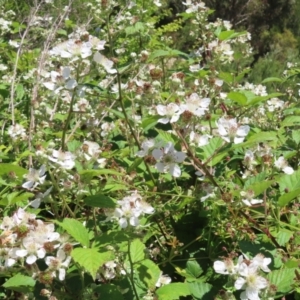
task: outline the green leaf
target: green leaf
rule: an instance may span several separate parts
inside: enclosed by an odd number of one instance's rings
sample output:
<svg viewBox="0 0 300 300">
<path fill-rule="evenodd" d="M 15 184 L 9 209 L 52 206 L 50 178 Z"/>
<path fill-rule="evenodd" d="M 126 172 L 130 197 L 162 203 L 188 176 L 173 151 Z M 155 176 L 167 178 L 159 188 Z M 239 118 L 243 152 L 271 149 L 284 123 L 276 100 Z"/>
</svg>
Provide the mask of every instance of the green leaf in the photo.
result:
<svg viewBox="0 0 300 300">
<path fill-rule="evenodd" d="M 0 163 L 0 176 L 9 174 L 11 172 L 16 173 L 14 174 L 20 178 L 24 175 L 28 173 L 28 170 L 25 169 L 16 165 L 15 165 L 8 163 Z"/>
<path fill-rule="evenodd" d="M 258 132 L 250 136 L 247 140 L 247 142 L 252 143 L 254 142 L 257 143 L 268 141 L 276 141 L 278 139 L 277 134 L 278 133 L 274 131 L 271 131 L 267 132 Z"/>
<path fill-rule="evenodd" d="M 248 101 L 247 105 L 254 105 L 258 103 L 260 103 L 269 99 L 282 96 L 285 94 L 279 93 L 271 93 L 273 94 L 269 94 L 265 96 L 259 96 L 255 97 L 249 101 Z"/>
<path fill-rule="evenodd" d="M 112 284 L 107 284 L 107 283 L 96 287 L 93 291 L 100 295 L 100 298 L 98 299 L 116 300 L 120 300 L 124 299 L 122 294 L 119 290 L 118 287 Z"/>
<path fill-rule="evenodd" d="M 62 221 L 64 222 L 55 221 L 55 223 L 56 223 L 68 232 L 76 241 L 80 243 L 84 246 L 89 247 L 89 235 L 88 231 L 84 225 L 80 222 L 78 220 L 67 218 L 66 218 Z"/>
<path fill-rule="evenodd" d="M 202 268 L 200 266 L 197 261 L 193 260 L 191 260 L 187 262 L 186 267 L 186 274 L 191 277 L 195 278 L 195 279 L 199 277 L 203 272 Z"/>
<path fill-rule="evenodd" d="M 139 239 L 135 239 L 134 241 L 130 243 L 130 253 L 131 261 L 134 265 L 134 263 L 142 261 L 145 257 L 145 246 Z"/>
<path fill-rule="evenodd" d="M 79 173 L 85 181 L 86 180 L 90 180 L 95 177 L 102 175 L 115 175 L 119 176 L 123 174 L 121 173 L 111 169 L 100 169 L 98 170 L 83 170 L 79 171 Z"/>
<path fill-rule="evenodd" d="M 275 182 L 273 181 L 260 181 L 262 182 L 258 182 L 253 184 L 247 187 L 249 188 L 246 189 L 254 191 L 254 196 L 256 196 L 260 194 L 261 194 Z"/>
<path fill-rule="evenodd" d="M 164 57 L 183 56 L 187 58 L 190 56 L 185 53 L 178 50 L 170 49 L 167 50 L 157 50 L 153 51 L 151 55 L 150 55 L 148 60 L 149 62 L 155 59 L 155 58 L 159 58 L 159 57 L 163 58 Z"/>
<path fill-rule="evenodd" d="M 97 194 L 95 195 L 89 196 L 84 199 L 84 203 L 89 206 L 95 207 L 106 208 L 115 208 L 116 204 L 116 203 L 111 197 L 101 194 Z"/>
<path fill-rule="evenodd" d="M 278 205 L 281 207 L 283 207 L 287 205 L 290 201 L 294 199 L 298 196 L 300 195 L 300 188 L 298 189 L 297 189 L 291 192 L 286 193 L 279 197 L 278 201 Z"/>
<path fill-rule="evenodd" d="M 98 271 L 101 266 L 105 263 L 113 259 L 113 253 L 109 251 L 103 252 L 104 253 L 100 253 L 94 248 L 75 248 L 71 253 L 71 255 L 75 262 L 76 262 L 81 266 L 87 271 L 90 273 L 94 280 L 95 280 L 97 271 Z"/>
<path fill-rule="evenodd" d="M 298 131 L 294 130 L 293 132 L 292 130 L 292 138 L 295 143 L 298 144 L 300 143 L 300 131 Z"/>
<path fill-rule="evenodd" d="M 230 92 L 229 94 L 228 92 L 227 98 L 234 101 L 239 104 L 243 106 L 245 106 L 247 103 L 247 98 L 244 93 L 238 92 Z"/>
<path fill-rule="evenodd" d="M 151 116 L 147 117 L 144 119 L 143 120 L 141 125 L 144 131 L 145 132 L 146 132 L 150 129 L 154 127 L 157 123 L 157 121 L 162 117 L 158 115 L 154 116 Z"/>
<path fill-rule="evenodd" d="M 219 78 L 223 80 L 228 84 L 232 84 L 234 82 L 234 78 L 232 74 L 227 72 L 220 72 L 219 77 Z"/>
<path fill-rule="evenodd" d="M 201 149 L 204 153 L 204 161 L 205 161 L 212 158 L 214 155 L 214 158 L 224 143 L 222 138 L 218 137 L 213 137 L 215 138 L 210 139 L 209 144 L 205 145 L 206 146 L 201 147 Z M 210 161 L 209 165 L 213 165 L 212 166 L 222 159 L 227 153 L 223 153 L 222 156 L 221 154 L 221 152 L 219 157 L 218 155 L 219 160 L 210 160 Z"/>
<path fill-rule="evenodd" d="M 283 80 L 279 78 L 275 77 L 267 77 L 269 78 L 265 78 L 262 82 L 262 84 L 270 82 L 283 82 Z"/>
<path fill-rule="evenodd" d="M 280 125 L 281 127 L 290 126 L 299 125 L 300 123 L 300 116 L 287 116 L 281 123 Z"/>
<path fill-rule="evenodd" d="M 210 284 L 203 282 L 190 282 L 189 285 L 189 289 L 191 294 L 197 299 L 201 299 L 201 300 L 205 299 L 205 294 L 207 294 L 211 291 L 213 286 Z M 211 299 L 210 297 L 209 299 Z"/>
<path fill-rule="evenodd" d="M 277 293 L 279 293 L 283 295 L 290 293 L 293 289 L 295 274 L 295 270 L 297 269 L 291 269 L 285 268 L 283 269 L 277 270 L 273 270 L 272 272 L 267 275 L 267 279 L 273 284 L 277 287 Z"/>
<path fill-rule="evenodd" d="M 136 171 L 139 166 L 144 162 L 144 158 L 142 157 L 137 157 L 129 167 L 127 170 L 128 173 L 131 173 L 132 171 Z"/>
<path fill-rule="evenodd" d="M 182 283 L 178 282 L 179 283 L 171 283 L 167 285 L 160 287 L 156 292 L 157 295 L 159 300 L 176 300 L 180 298 L 182 296 L 187 296 L 191 294 L 189 287 L 190 286 L 186 283 Z"/>
<path fill-rule="evenodd" d="M 286 229 L 280 229 L 278 233 L 277 234 L 276 239 L 279 245 L 281 246 L 285 246 L 286 244 L 290 239 L 293 235 L 293 232 Z"/>
<path fill-rule="evenodd" d="M 278 181 L 281 194 L 285 194 L 287 190 L 289 192 L 290 192 L 300 189 L 300 179 L 299 181 L 300 174 L 300 170 L 297 170 L 297 171 L 290 175 L 286 174 L 282 174 L 277 181 Z"/>
<path fill-rule="evenodd" d="M 18 274 L 8 279 L 2 286 L 7 289 L 8 289 L 22 293 L 27 293 L 31 291 L 35 285 L 36 282 L 32 277 L 21 275 L 22 274 Z"/>
<path fill-rule="evenodd" d="M 152 261 L 148 259 L 146 259 L 141 263 L 136 265 L 135 269 L 137 270 L 140 281 L 144 283 L 148 290 L 154 290 L 161 273 L 161 271 L 157 265 Z"/>
<path fill-rule="evenodd" d="M 176 142 L 176 140 L 178 140 L 174 135 L 170 133 L 163 130 L 157 129 L 156 130 L 159 134 L 159 138 L 166 142 L 172 142 L 174 145 Z"/>
</svg>

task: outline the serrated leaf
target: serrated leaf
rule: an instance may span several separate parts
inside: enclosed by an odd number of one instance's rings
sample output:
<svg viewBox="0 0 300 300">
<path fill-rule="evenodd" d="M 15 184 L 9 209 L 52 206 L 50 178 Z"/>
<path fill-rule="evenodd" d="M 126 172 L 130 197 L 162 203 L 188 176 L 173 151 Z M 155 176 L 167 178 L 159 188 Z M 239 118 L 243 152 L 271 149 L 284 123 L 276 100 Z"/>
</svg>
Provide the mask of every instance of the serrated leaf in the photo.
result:
<svg viewBox="0 0 300 300">
<path fill-rule="evenodd" d="M 222 138 L 218 137 L 213 137 L 215 138 L 210 139 L 209 144 L 206 145 L 202 147 L 201 148 L 204 154 L 204 161 L 209 159 L 213 156 L 216 156 L 218 149 L 219 151 L 223 144 L 224 143 Z M 220 160 L 226 153 L 224 154 L 219 153 L 221 156 Z M 210 166 L 212 162 L 210 160 Z M 215 160 L 214 163 L 216 163 Z"/>
<path fill-rule="evenodd" d="M 299 125 L 300 123 L 300 116 L 287 116 L 280 124 L 281 127 L 290 126 Z"/>
<path fill-rule="evenodd" d="M 120 300 L 124 299 L 122 294 L 119 290 L 118 287 L 112 284 L 107 284 L 107 283 L 96 287 L 93 291 L 100 295 L 100 299 L 115 300 Z"/>
<path fill-rule="evenodd" d="M 283 269 L 277 270 L 273 270 L 272 272 L 267 275 L 267 279 L 273 284 L 277 287 L 277 293 L 283 294 L 285 295 L 292 291 L 294 283 L 295 273 L 294 273 L 296 269 L 285 268 Z"/>
<path fill-rule="evenodd" d="M 286 190 L 289 192 L 296 191 L 294 190 L 300 189 L 300 183 L 299 178 L 300 174 L 300 170 L 298 170 L 291 175 L 285 174 L 280 175 L 279 179 L 277 179 L 277 181 L 279 184 L 280 192 L 283 194 L 285 194 Z"/>
<path fill-rule="evenodd" d="M 68 218 L 66 218 L 62 221 L 64 222 L 60 222 L 56 221 L 57 224 L 67 231 L 67 233 L 71 235 L 76 241 L 80 243 L 84 246 L 89 247 L 89 233 L 82 223 L 77 220 Z"/>
<path fill-rule="evenodd" d="M 254 142 L 257 143 L 268 141 L 276 141 L 278 139 L 277 134 L 278 133 L 274 131 L 271 131 L 267 132 L 259 132 L 252 135 L 247 139 L 247 142 L 252 143 Z"/>
<path fill-rule="evenodd" d="M 202 268 L 200 266 L 197 261 L 191 260 L 187 262 L 186 267 L 186 274 L 190 276 L 195 278 L 195 279 L 199 277 L 203 272 Z"/>
<path fill-rule="evenodd" d="M 208 294 L 211 290 L 213 286 L 210 284 L 203 282 L 190 282 L 189 285 L 189 289 L 192 295 L 197 299 L 205 299 L 205 294 Z"/>
<path fill-rule="evenodd" d="M 161 271 L 157 265 L 152 261 L 148 259 L 147 259 L 136 265 L 135 269 L 137 270 L 140 281 L 144 283 L 148 290 L 154 290 L 161 273 Z"/>
<path fill-rule="evenodd" d="M 295 143 L 298 144 L 300 143 L 300 131 L 296 130 L 298 131 L 295 130 L 293 131 L 292 132 L 292 138 Z"/>
<path fill-rule="evenodd" d="M 75 262 L 76 262 L 87 271 L 90 273 L 94 280 L 95 280 L 96 274 L 101 266 L 105 263 L 113 259 L 113 253 L 109 251 L 108 251 L 101 253 L 96 250 L 98 249 L 92 248 L 75 248 L 71 253 L 71 255 Z"/>
<path fill-rule="evenodd" d="M 84 199 L 84 203 L 89 206 L 95 207 L 106 208 L 115 208 L 116 204 L 116 203 L 111 197 L 101 194 L 97 194 L 95 195 L 89 196 Z"/>
<path fill-rule="evenodd" d="M 252 99 L 249 101 L 248 101 L 247 105 L 254 105 L 258 103 L 260 103 L 269 99 L 282 96 L 285 94 L 279 93 L 271 93 L 273 94 L 269 94 L 265 96 L 257 96 Z"/>
<path fill-rule="evenodd" d="M 189 291 L 189 286 L 187 283 L 183 283 L 177 282 L 179 283 L 171 283 L 167 285 L 160 287 L 156 292 L 157 295 L 159 300 L 176 300 L 180 298 L 182 296 L 187 296 L 191 294 L 190 289 Z"/>
<path fill-rule="evenodd" d="M 250 190 L 252 190 L 254 192 L 254 196 L 256 196 L 262 193 L 274 183 L 274 181 L 260 181 L 262 182 L 257 182 L 251 185 L 249 185 L 247 189 Z"/>
<path fill-rule="evenodd" d="M 285 246 L 286 244 L 290 239 L 293 235 L 293 232 L 286 229 L 280 229 L 278 233 L 277 234 L 276 239 L 279 245 L 281 246 Z"/>
<path fill-rule="evenodd" d="M 166 142 L 173 142 L 171 143 L 175 144 L 177 139 L 176 140 L 176 136 L 175 138 L 174 135 L 168 132 L 158 129 L 155 130 L 159 133 L 159 138 Z"/>
<path fill-rule="evenodd" d="M 234 82 L 234 78 L 232 74 L 228 72 L 220 72 L 219 77 L 219 78 L 223 80 L 228 84 L 232 84 Z"/>
<path fill-rule="evenodd" d="M 0 163 L 0 176 L 5 175 L 6 175 L 11 172 L 15 173 L 19 178 L 24 177 L 22 176 L 28 173 L 28 172 L 29 171 L 19 166 L 8 163 Z"/>
<path fill-rule="evenodd" d="M 299 264 L 300 264 L 300 260 L 298 259 L 292 258 L 288 260 L 284 265 L 286 268 L 298 268 Z"/>
<path fill-rule="evenodd" d="M 287 204 L 298 196 L 300 195 L 300 188 L 298 189 L 297 189 L 291 192 L 286 193 L 279 197 L 278 201 L 278 205 L 281 207 L 283 207 L 287 205 Z"/>
<path fill-rule="evenodd" d="M 35 285 L 36 282 L 32 277 L 21 275 L 22 274 L 18 274 L 8 279 L 2 286 L 7 289 L 8 289 L 22 293 L 27 293 L 31 291 Z"/>
<path fill-rule="evenodd" d="M 141 125 L 144 131 L 145 132 L 146 132 L 150 129 L 154 127 L 157 123 L 157 121 L 162 117 L 158 115 L 156 116 L 151 116 L 147 117 L 144 119 L 143 120 Z"/>
<path fill-rule="evenodd" d="M 234 101 L 239 104 L 243 106 L 245 106 L 247 103 L 247 96 L 246 98 L 245 94 L 238 92 L 230 92 L 229 94 L 228 92 L 227 98 Z"/>
<path fill-rule="evenodd" d="M 138 239 L 136 239 L 130 243 L 130 253 L 131 261 L 132 263 L 141 262 L 145 257 L 145 245 Z"/>
<path fill-rule="evenodd" d="M 144 162 L 144 159 L 141 157 L 137 157 L 129 167 L 127 171 L 129 172 L 127 173 L 131 173 L 132 171 L 136 171 L 139 166 Z"/>
</svg>

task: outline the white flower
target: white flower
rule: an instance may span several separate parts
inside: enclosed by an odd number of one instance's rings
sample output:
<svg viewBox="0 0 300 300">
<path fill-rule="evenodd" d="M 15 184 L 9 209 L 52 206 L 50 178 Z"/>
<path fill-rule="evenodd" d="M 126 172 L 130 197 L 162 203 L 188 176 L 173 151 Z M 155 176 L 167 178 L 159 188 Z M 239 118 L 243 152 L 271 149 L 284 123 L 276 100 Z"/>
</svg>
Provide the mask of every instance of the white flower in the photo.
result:
<svg viewBox="0 0 300 300">
<path fill-rule="evenodd" d="M 230 142 L 233 140 L 235 144 L 242 143 L 249 132 L 251 128 L 247 125 L 245 125 L 239 126 L 235 118 L 231 119 L 227 119 L 223 117 L 218 120 L 216 124 L 218 128 L 218 131 L 220 135 L 225 141 Z"/>
<path fill-rule="evenodd" d="M 119 224 L 122 228 L 126 228 L 128 225 L 128 220 L 130 225 L 135 227 L 139 225 L 139 217 L 145 214 L 153 214 L 154 210 L 154 208 L 149 204 L 143 200 L 140 194 L 136 191 L 129 196 L 124 197 L 122 200 L 117 201 L 119 207 L 116 208 L 114 212 L 114 216 L 118 219 L 119 219 Z"/>
<path fill-rule="evenodd" d="M 117 73 L 117 70 L 112 68 L 114 63 L 112 60 L 110 60 L 103 55 L 98 52 L 97 51 L 94 55 L 93 60 L 97 63 L 103 66 L 106 71 L 110 74 L 114 74 Z"/>
<path fill-rule="evenodd" d="M 75 156 L 70 152 L 66 152 L 59 150 L 53 150 L 52 155 L 53 156 L 48 156 L 48 159 L 58 164 L 64 168 L 65 169 L 72 169 L 75 165 Z"/>
<path fill-rule="evenodd" d="M 24 127 L 22 125 L 18 124 L 13 124 L 15 125 L 11 125 L 8 129 L 8 133 L 10 137 L 14 140 L 18 138 L 19 137 L 24 138 L 26 136 L 26 132 Z"/>
<path fill-rule="evenodd" d="M 283 171 L 284 173 L 289 174 L 289 175 L 294 173 L 294 171 L 292 167 L 288 166 L 288 163 L 283 156 L 280 156 L 274 163 L 275 166 L 279 169 Z"/>
<path fill-rule="evenodd" d="M 164 275 L 161 273 L 159 278 L 156 284 L 156 287 L 159 287 L 165 285 L 170 284 L 172 280 L 171 279 L 168 275 Z"/>
<path fill-rule="evenodd" d="M 19 43 L 16 41 L 9 40 L 9 45 L 15 48 L 19 48 L 20 47 L 20 43 Z"/>
<path fill-rule="evenodd" d="M 252 259 L 251 264 L 252 264 L 256 266 L 265 272 L 269 272 L 271 271 L 268 267 L 268 266 L 271 262 L 271 258 L 267 258 L 262 254 L 258 254 Z"/>
<path fill-rule="evenodd" d="M 245 205 L 250 206 L 261 203 L 264 201 L 260 199 L 253 199 L 254 195 L 254 192 L 251 190 L 246 191 L 248 192 L 242 191 L 240 192 L 241 196 L 245 198 L 241 200 Z"/>
<path fill-rule="evenodd" d="M 74 89 L 77 85 L 77 81 L 74 79 L 70 78 L 71 70 L 69 67 L 63 67 L 60 72 L 52 71 L 50 72 L 51 81 L 47 82 L 44 82 L 43 85 L 48 89 L 54 92 L 54 94 L 58 94 L 61 90 L 65 88 L 70 90 Z"/>
<path fill-rule="evenodd" d="M 154 0 L 154 2 L 153 2 L 156 6 L 161 7 L 162 5 L 160 2 L 160 0 Z"/>
<path fill-rule="evenodd" d="M 31 264 L 35 263 L 38 258 L 44 258 L 46 254 L 46 252 L 43 246 L 39 240 L 34 238 L 34 237 L 29 236 L 24 238 L 22 242 L 24 249 L 17 249 L 15 252 L 16 256 L 21 257 L 26 257 L 26 262 L 27 264 Z"/>
<path fill-rule="evenodd" d="M 84 141 L 82 148 L 82 149 L 84 152 L 84 156 L 87 161 L 88 161 L 94 158 L 98 158 L 98 157 L 101 152 L 101 150 L 99 144 L 95 142 L 89 141 Z"/>
<path fill-rule="evenodd" d="M 30 202 L 29 205 L 36 209 L 38 208 L 43 200 L 48 197 L 48 196 L 51 192 L 53 188 L 52 185 L 51 187 L 47 189 L 45 193 L 38 193 L 35 199 Z"/>
<path fill-rule="evenodd" d="M 277 98 L 271 98 L 271 99 L 267 101 L 268 107 L 269 112 L 273 112 L 277 109 L 282 109 L 284 106 L 284 101 L 281 100 Z"/>
<path fill-rule="evenodd" d="M 170 122 L 171 123 L 177 122 L 179 118 L 181 113 L 185 110 L 181 108 L 181 107 L 174 103 L 170 103 L 166 106 L 162 105 L 158 105 L 156 106 L 157 112 L 160 116 L 166 116 L 163 118 L 161 118 L 157 121 L 160 123 L 166 124 Z"/>
<path fill-rule="evenodd" d="M 45 258 L 45 262 L 49 267 L 50 271 L 52 271 L 54 276 L 56 276 L 56 272 L 58 271 L 58 277 L 61 281 L 65 279 L 66 271 L 66 267 L 67 269 L 70 263 L 71 259 L 71 257 L 70 256 L 66 256 L 65 252 L 61 249 L 58 249 L 56 256 L 57 257 L 49 256 Z"/>
<path fill-rule="evenodd" d="M 264 278 L 263 277 L 258 275 L 257 272 L 257 266 L 252 264 L 248 266 L 246 263 L 242 263 L 239 268 L 239 274 L 244 277 L 238 277 L 234 285 L 237 290 L 244 289 L 246 290 L 241 294 L 241 299 L 258 300 L 260 300 L 259 294 L 260 290 L 265 289 L 268 285 L 268 281 Z"/>
<path fill-rule="evenodd" d="M 210 104 L 210 99 L 208 98 L 200 98 L 197 93 L 193 93 L 187 98 L 186 103 L 181 105 L 181 109 L 184 111 L 188 111 L 199 117 L 204 115 L 206 111 L 207 111 Z"/>
<path fill-rule="evenodd" d="M 39 170 L 36 170 L 32 168 L 29 169 L 29 173 L 25 176 L 28 181 L 23 184 L 22 187 L 28 189 L 28 190 L 32 190 L 40 184 L 43 184 L 45 180 L 46 176 L 47 175 L 44 175 L 46 171 L 46 169 L 45 165 L 42 165 Z"/>
<path fill-rule="evenodd" d="M 193 131 L 191 131 L 190 136 L 190 142 L 195 142 L 196 146 L 200 147 L 209 144 L 209 139 L 213 138 L 212 137 L 211 135 L 205 134 L 201 135 Z"/>
<path fill-rule="evenodd" d="M 149 152 L 155 145 L 155 141 L 152 139 L 148 140 L 146 140 L 141 144 L 141 148 L 143 148 L 135 154 L 139 157 L 143 157 L 149 154 Z"/>
<path fill-rule="evenodd" d="M 169 142 L 168 142 L 165 147 L 164 147 L 160 149 L 154 149 L 152 152 L 153 157 L 158 161 L 155 166 L 159 172 L 169 172 L 172 176 L 177 177 L 181 176 L 181 172 L 180 168 L 177 163 L 179 163 L 183 162 L 186 156 L 186 154 L 182 152 L 179 152 L 174 149 L 174 147 L 173 143 Z"/>
</svg>

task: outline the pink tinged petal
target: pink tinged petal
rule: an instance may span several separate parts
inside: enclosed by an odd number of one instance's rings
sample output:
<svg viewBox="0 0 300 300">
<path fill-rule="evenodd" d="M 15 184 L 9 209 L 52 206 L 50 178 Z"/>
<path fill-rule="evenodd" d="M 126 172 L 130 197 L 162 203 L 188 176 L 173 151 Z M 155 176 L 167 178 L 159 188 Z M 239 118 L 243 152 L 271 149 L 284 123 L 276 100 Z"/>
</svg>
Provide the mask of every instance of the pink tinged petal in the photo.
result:
<svg viewBox="0 0 300 300">
<path fill-rule="evenodd" d="M 64 268 L 61 268 L 58 270 L 59 274 L 59 280 L 63 281 L 65 278 L 66 272 Z"/>
<path fill-rule="evenodd" d="M 180 177 L 181 173 L 181 171 L 180 167 L 176 164 L 171 164 L 173 165 L 170 165 L 169 170 L 169 172 L 172 176 L 176 177 Z"/>
<path fill-rule="evenodd" d="M 246 280 L 244 278 L 240 277 L 238 278 L 237 279 L 234 284 L 235 288 L 238 290 L 242 289 L 246 282 Z"/>
<path fill-rule="evenodd" d="M 45 258 L 45 262 L 49 267 L 51 264 L 52 260 L 55 260 L 56 258 L 52 256 L 48 256 Z"/>
<path fill-rule="evenodd" d="M 28 264 L 32 264 L 36 262 L 37 258 L 34 254 L 29 255 L 26 259 L 26 263 Z"/>
</svg>

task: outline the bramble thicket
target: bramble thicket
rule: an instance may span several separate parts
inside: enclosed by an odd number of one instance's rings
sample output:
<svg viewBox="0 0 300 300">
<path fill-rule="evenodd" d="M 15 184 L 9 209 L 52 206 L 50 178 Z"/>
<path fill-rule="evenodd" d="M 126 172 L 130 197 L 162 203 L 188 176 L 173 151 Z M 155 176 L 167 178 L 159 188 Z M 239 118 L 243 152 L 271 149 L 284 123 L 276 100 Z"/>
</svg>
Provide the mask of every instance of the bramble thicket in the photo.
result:
<svg viewBox="0 0 300 300">
<path fill-rule="evenodd" d="M 0 299 L 107 299 L 111 300 L 240 299 L 248 300 L 300 299 L 300 229 L 299 224 L 300 164 L 300 69 L 295 59 L 284 63 L 282 72 L 263 77 L 263 72 L 255 74 L 261 64 L 272 71 L 272 56 L 258 57 L 259 51 L 252 39 L 258 36 L 236 26 L 244 22 L 242 13 L 231 22 L 214 17 L 217 13 L 200 0 L 179 1 L 181 9 L 173 16 L 167 1 L 121 0 L 48 0 L 4 1 L 0 1 L 0 126 L 0 270 L 1 278 Z M 278 40 L 289 33 L 285 30 Z"/>
</svg>

